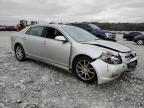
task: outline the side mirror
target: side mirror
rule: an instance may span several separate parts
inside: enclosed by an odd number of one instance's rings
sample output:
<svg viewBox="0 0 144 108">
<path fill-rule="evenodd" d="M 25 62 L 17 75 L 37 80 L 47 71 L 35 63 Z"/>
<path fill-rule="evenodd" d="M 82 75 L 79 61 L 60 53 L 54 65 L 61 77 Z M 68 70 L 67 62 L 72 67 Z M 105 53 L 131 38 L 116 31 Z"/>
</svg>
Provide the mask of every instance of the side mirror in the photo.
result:
<svg viewBox="0 0 144 108">
<path fill-rule="evenodd" d="M 55 39 L 60 41 L 67 42 L 66 38 L 63 36 L 56 36 Z"/>
</svg>

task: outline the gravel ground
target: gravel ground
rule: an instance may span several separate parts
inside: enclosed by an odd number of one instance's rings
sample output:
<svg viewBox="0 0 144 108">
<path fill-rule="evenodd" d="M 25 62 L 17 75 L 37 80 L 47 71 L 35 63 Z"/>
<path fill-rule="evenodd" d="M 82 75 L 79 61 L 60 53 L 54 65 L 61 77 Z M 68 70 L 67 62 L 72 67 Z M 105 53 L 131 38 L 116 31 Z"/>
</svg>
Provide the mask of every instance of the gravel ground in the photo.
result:
<svg viewBox="0 0 144 108">
<path fill-rule="evenodd" d="M 76 79 L 72 74 L 59 69 L 49 65 L 37 61 L 31 60 L 26 61 L 22 62 L 17 61 L 10 47 L 10 34 L 14 32 L 0 32 L 0 108 L 144 108 L 144 74 L 143 69 L 144 71 L 144 46 L 140 46 L 136 45 L 132 42 L 127 41 L 123 40 L 121 35 L 117 35 L 118 42 L 126 45 L 130 47 L 136 51 L 138 56 L 138 65 L 136 70 L 131 72 L 126 72 L 122 74 L 119 78 L 107 84 L 99 85 L 95 83 L 91 84 L 86 84 Z"/>
</svg>

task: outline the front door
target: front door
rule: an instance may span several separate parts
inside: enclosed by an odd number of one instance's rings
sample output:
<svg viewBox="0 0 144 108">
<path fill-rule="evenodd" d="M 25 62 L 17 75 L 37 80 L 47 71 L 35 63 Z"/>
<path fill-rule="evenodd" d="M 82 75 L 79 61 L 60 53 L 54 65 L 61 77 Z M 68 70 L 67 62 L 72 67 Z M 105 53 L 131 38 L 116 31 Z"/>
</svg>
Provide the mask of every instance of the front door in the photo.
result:
<svg viewBox="0 0 144 108">
<path fill-rule="evenodd" d="M 64 34 L 57 29 L 50 27 L 46 27 L 45 30 L 45 39 L 43 41 L 43 49 L 42 49 L 44 53 L 43 52 L 43 57 L 44 57 L 50 61 L 56 64 L 65 66 L 69 66 L 70 55 L 71 51 L 70 53 L 71 49 L 71 43 L 68 41 L 66 42 L 58 40 L 55 39 L 56 36 L 64 36 L 65 38 Z"/>
</svg>

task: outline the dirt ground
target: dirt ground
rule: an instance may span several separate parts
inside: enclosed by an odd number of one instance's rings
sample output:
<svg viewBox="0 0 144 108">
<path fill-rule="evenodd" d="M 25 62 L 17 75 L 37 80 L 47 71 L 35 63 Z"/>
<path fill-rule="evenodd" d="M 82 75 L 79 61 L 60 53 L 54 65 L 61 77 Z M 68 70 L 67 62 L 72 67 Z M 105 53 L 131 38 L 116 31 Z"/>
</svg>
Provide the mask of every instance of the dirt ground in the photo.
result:
<svg viewBox="0 0 144 108">
<path fill-rule="evenodd" d="M 11 49 L 10 42 L 10 35 L 14 32 L 0 32 L 0 108 L 144 108 L 144 46 L 140 46 L 136 45 L 133 42 L 125 41 L 120 34 L 117 37 L 118 42 L 127 45 L 133 49 L 137 52 L 138 60 L 138 65 L 136 70 L 131 72 L 126 72 L 122 74 L 119 78 L 113 81 L 103 85 L 99 85 L 95 83 L 91 84 L 87 84 L 80 81 L 75 78 L 72 74 L 54 67 L 37 61 L 31 60 L 26 61 L 22 62 L 17 61 Z"/>
</svg>

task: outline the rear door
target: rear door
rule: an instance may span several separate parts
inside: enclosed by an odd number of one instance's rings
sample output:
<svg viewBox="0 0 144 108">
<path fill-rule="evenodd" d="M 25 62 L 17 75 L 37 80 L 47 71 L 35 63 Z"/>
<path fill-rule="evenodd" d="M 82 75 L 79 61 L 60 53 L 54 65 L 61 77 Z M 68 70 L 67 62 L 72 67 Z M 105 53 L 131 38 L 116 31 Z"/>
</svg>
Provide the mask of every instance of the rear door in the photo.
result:
<svg viewBox="0 0 144 108">
<path fill-rule="evenodd" d="M 38 26 L 34 26 L 36 27 L 31 27 L 26 33 L 25 37 L 24 38 L 24 42 L 26 47 L 26 51 L 28 54 L 30 56 L 38 58 L 43 58 L 41 57 L 42 53 L 43 43 L 42 44 L 43 40 L 43 39 L 42 35 L 44 30 L 44 27 Z"/>
</svg>

